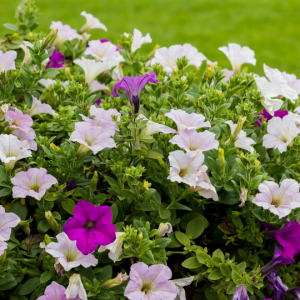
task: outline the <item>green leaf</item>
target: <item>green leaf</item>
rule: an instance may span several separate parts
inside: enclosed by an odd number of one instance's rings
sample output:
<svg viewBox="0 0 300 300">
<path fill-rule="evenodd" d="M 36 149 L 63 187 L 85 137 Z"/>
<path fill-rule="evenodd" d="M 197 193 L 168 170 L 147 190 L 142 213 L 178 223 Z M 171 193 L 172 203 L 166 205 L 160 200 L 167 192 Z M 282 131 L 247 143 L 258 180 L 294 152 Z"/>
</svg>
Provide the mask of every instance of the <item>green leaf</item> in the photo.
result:
<svg viewBox="0 0 300 300">
<path fill-rule="evenodd" d="M 105 178 L 113 189 L 118 193 L 121 194 L 121 190 L 116 180 L 108 176 L 104 176 Z"/>
<path fill-rule="evenodd" d="M 167 208 L 167 209 L 172 210 L 176 209 L 181 210 L 186 210 L 191 211 L 193 210 L 189 207 L 175 202 L 176 203 L 171 203 Z"/>
<path fill-rule="evenodd" d="M 284 173 L 286 170 L 287 169 L 283 166 L 279 165 L 272 165 L 271 167 L 270 165 L 267 171 L 268 171 L 268 174 L 273 174 L 271 175 L 275 174 L 279 175 Z"/>
<path fill-rule="evenodd" d="M 164 158 L 164 157 L 160 150 L 158 149 L 152 149 L 148 151 L 147 152 L 147 157 L 154 159 L 157 159 L 159 157 Z"/>
<path fill-rule="evenodd" d="M 176 238 L 180 243 L 189 248 L 190 246 L 190 241 L 188 237 L 183 233 L 179 231 L 176 231 L 175 234 Z"/>
<path fill-rule="evenodd" d="M 218 107 L 218 109 L 217 109 L 215 114 L 218 115 L 223 113 L 228 109 L 230 108 L 231 104 L 232 103 L 226 103 Z"/>
<path fill-rule="evenodd" d="M 41 220 L 38 224 L 37 228 L 38 232 L 43 233 L 47 232 L 51 227 L 47 220 L 46 219 L 42 219 L 44 220 Z"/>
<path fill-rule="evenodd" d="M 169 244 L 173 241 L 172 240 L 171 238 L 160 238 L 156 240 L 155 241 L 155 245 L 158 245 L 161 249 L 165 249 L 168 245 Z"/>
<path fill-rule="evenodd" d="M 20 201 L 17 201 L 13 203 L 10 209 L 10 212 L 14 213 L 19 216 L 22 221 L 26 220 L 27 214 L 27 208 L 23 205 L 22 205 Z"/>
<path fill-rule="evenodd" d="M 139 140 L 145 143 L 154 143 L 156 141 L 153 137 L 149 135 L 143 135 L 145 134 L 141 135 L 138 137 Z"/>
<path fill-rule="evenodd" d="M 202 264 L 200 263 L 199 262 L 196 257 L 191 257 L 187 259 L 182 263 L 182 266 L 188 269 L 193 269 L 201 267 Z"/>
<path fill-rule="evenodd" d="M 4 273 L 2 276 L 4 275 L 4 278 L 0 278 L 0 286 L 8 283 L 9 282 L 13 281 L 14 279 L 15 281 L 15 278 L 12 274 L 8 273 Z"/>
<path fill-rule="evenodd" d="M 154 257 L 151 251 L 152 250 L 147 250 L 141 257 L 139 261 L 142 262 L 146 263 L 148 265 L 156 264 L 156 260 L 155 262 Z"/>
<path fill-rule="evenodd" d="M 0 190 L 0 197 L 4 197 L 10 195 L 12 193 L 12 189 L 10 188 L 4 188 Z"/>
<path fill-rule="evenodd" d="M 246 267 L 246 262 L 243 262 L 237 265 L 238 269 L 239 267 L 240 273 L 243 273 L 245 271 Z"/>
<path fill-rule="evenodd" d="M 219 300 L 219 298 L 218 293 L 214 291 L 210 288 L 205 288 L 204 291 L 205 296 L 207 300 Z"/>
<path fill-rule="evenodd" d="M 240 278 L 241 280 L 241 275 L 238 273 L 234 271 L 232 271 L 231 275 L 233 280 L 237 285 L 239 280 Z"/>
<path fill-rule="evenodd" d="M 224 256 L 223 252 L 219 249 L 218 249 L 214 251 L 212 256 L 215 257 L 217 257 L 221 259 L 222 260 L 224 260 Z"/>
<path fill-rule="evenodd" d="M 34 277 L 25 282 L 21 287 L 18 294 L 21 295 L 27 295 L 31 293 L 37 288 L 40 283 L 40 278 L 38 277 Z"/>
<path fill-rule="evenodd" d="M 66 199 L 61 202 L 62 206 L 66 212 L 67 211 L 69 214 L 73 215 L 73 212 L 76 205 L 74 201 L 71 199 Z"/>
<path fill-rule="evenodd" d="M 172 241 L 171 240 L 170 244 L 168 244 L 167 248 L 177 248 L 182 247 L 182 244 L 177 240 L 174 232 L 172 232 L 169 236 L 169 237 Z"/>
<path fill-rule="evenodd" d="M 47 271 L 43 273 L 40 278 L 40 283 L 42 284 L 48 281 L 52 278 L 52 272 L 48 271 Z"/>
<path fill-rule="evenodd" d="M 25 90 L 24 97 L 25 101 L 28 108 L 30 109 L 32 105 L 32 97 L 30 93 L 26 91 Z"/>
<path fill-rule="evenodd" d="M 210 261 L 210 256 L 207 254 L 201 251 L 197 251 L 196 254 L 197 260 L 202 264 L 206 264 L 206 260 Z"/>
<path fill-rule="evenodd" d="M 19 27 L 16 25 L 10 23 L 6 23 L 2 25 L 4 26 L 4 27 L 10 30 L 18 32 L 16 31 L 19 31 Z"/>
<path fill-rule="evenodd" d="M 227 277 L 230 273 L 230 270 L 228 266 L 227 266 L 223 263 L 222 262 L 219 266 L 220 270 L 223 275 Z"/>
<path fill-rule="evenodd" d="M 211 280 L 218 280 L 222 278 L 223 276 L 223 275 L 219 269 L 216 269 L 214 270 L 209 274 L 208 279 Z"/>
<path fill-rule="evenodd" d="M 160 207 L 159 210 L 159 214 L 161 218 L 162 219 L 166 219 L 170 218 L 171 214 L 172 213 L 168 210 L 162 207 Z"/>
<path fill-rule="evenodd" d="M 118 208 L 116 204 L 115 203 L 109 208 L 111 208 L 112 214 L 112 223 L 114 223 L 117 217 L 118 213 Z"/>
<path fill-rule="evenodd" d="M 199 237 L 208 226 L 209 223 L 208 222 L 205 217 L 201 216 L 201 217 L 196 218 L 191 221 L 187 224 L 186 233 L 191 239 L 195 239 Z"/>
</svg>

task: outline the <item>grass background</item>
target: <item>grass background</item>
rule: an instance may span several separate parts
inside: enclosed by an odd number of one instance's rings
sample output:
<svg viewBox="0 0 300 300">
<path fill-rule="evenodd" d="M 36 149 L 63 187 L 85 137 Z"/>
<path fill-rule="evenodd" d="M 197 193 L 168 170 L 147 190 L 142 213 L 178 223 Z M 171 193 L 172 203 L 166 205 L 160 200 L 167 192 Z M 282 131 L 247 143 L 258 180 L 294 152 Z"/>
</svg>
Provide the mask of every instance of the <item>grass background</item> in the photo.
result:
<svg viewBox="0 0 300 300">
<path fill-rule="evenodd" d="M 79 14 L 84 10 L 100 19 L 108 28 L 107 32 L 97 29 L 91 30 L 92 39 L 101 38 L 108 38 L 114 43 L 123 32 L 132 32 L 134 27 L 141 30 L 143 34 L 150 33 L 153 40 L 153 44 L 143 45 L 143 52 L 151 51 L 155 44 L 162 46 L 168 46 L 175 44 L 190 43 L 195 46 L 212 61 L 218 61 L 220 66 L 230 68 L 230 64 L 223 53 L 219 51 L 217 47 L 226 46 L 230 41 L 249 47 L 255 51 L 257 60 L 257 66 L 248 65 L 250 71 L 263 75 L 263 62 L 270 66 L 289 73 L 294 73 L 300 78 L 300 0 L 294 0 L 184 0 L 64 0 L 35 0 L 40 10 L 40 15 L 38 19 L 40 26 L 37 30 L 47 31 L 52 21 L 61 21 L 79 30 L 86 20 Z M 14 12 L 20 0 L 0 0 L 0 36 L 8 31 L 1 24 L 9 22 L 14 24 Z"/>
</svg>

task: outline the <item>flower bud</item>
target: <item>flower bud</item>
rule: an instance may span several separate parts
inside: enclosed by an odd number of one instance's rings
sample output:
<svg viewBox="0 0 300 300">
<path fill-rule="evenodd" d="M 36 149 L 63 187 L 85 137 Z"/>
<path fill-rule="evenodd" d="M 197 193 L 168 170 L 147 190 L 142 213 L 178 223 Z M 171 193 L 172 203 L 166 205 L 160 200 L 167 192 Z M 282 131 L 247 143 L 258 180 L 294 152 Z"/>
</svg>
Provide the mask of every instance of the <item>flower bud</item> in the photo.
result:
<svg viewBox="0 0 300 300">
<path fill-rule="evenodd" d="M 244 206 L 247 199 L 248 191 L 249 190 L 244 187 L 242 187 L 239 195 L 241 200 L 241 204 L 238 206 L 242 207 Z"/>
<path fill-rule="evenodd" d="M 148 182 L 145 180 L 144 179 L 144 184 L 143 185 L 146 190 L 150 189 L 148 188 L 151 187 L 152 184 Z"/>
<path fill-rule="evenodd" d="M 143 240 L 143 235 L 141 231 L 138 236 L 138 240 L 141 241 Z"/>
<path fill-rule="evenodd" d="M 238 134 L 239 134 L 243 127 L 244 122 L 246 121 L 247 117 L 239 117 L 239 118 L 236 129 L 235 130 L 232 136 L 234 138 L 236 138 Z"/>
<path fill-rule="evenodd" d="M 103 287 L 106 289 L 108 289 L 119 285 L 123 283 L 122 282 L 126 281 L 129 277 L 126 273 L 124 274 L 120 273 L 113 279 L 109 280 L 104 283 Z"/>
<path fill-rule="evenodd" d="M 44 238 L 47 245 L 50 243 L 51 243 L 51 241 L 49 235 L 45 234 Z"/>
<path fill-rule="evenodd" d="M 53 39 L 54 39 L 58 32 L 58 28 L 52 28 L 50 32 L 46 38 L 45 39 L 41 48 L 41 50 L 43 50 L 47 48 L 47 47 Z"/>
<path fill-rule="evenodd" d="M 169 223 L 160 223 L 158 230 L 158 233 L 159 237 L 165 236 L 167 234 L 168 237 L 172 231 L 173 233 L 172 225 Z"/>
<path fill-rule="evenodd" d="M 33 40 L 34 36 L 32 32 L 29 32 L 28 35 L 30 40 Z"/>
<path fill-rule="evenodd" d="M 60 276 L 65 276 L 64 271 L 65 271 L 64 267 L 60 264 L 58 260 L 60 259 L 56 258 L 56 260 L 54 266 L 56 273 Z"/>
<path fill-rule="evenodd" d="M 69 81 L 73 81 L 73 77 L 72 77 L 70 68 L 68 67 L 66 67 L 65 70 L 65 74 L 67 78 Z"/>
<path fill-rule="evenodd" d="M 79 274 L 73 274 L 69 279 L 69 284 L 65 293 L 67 299 L 73 299 L 78 297 L 82 300 L 87 300 L 87 296 L 86 291 L 82 283 L 81 278 Z"/>
<path fill-rule="evenodd" d="M 58 229 L 58 224 L 54 218 L 51 212 L 52 211 L 46 211 L 45 213 L 45 217 L 48 222 L 53 229 Z"/>
<path fill-rule="evenodd" d="M 221 174 L 225 173 L 226 161 L 225 162 L 224 150 L 223 148 L 219 148 L 218 151 L 218 157 L 220 162 L 221 170 Z"/>
<path fill-rule="evenodd" d="M 51 142 L 50 147 L 56 151 L 57 153 L 61 153 L 61 151 L 60 147 L 56 146 L 53 142 L 52 144 Z"/>
</svg>

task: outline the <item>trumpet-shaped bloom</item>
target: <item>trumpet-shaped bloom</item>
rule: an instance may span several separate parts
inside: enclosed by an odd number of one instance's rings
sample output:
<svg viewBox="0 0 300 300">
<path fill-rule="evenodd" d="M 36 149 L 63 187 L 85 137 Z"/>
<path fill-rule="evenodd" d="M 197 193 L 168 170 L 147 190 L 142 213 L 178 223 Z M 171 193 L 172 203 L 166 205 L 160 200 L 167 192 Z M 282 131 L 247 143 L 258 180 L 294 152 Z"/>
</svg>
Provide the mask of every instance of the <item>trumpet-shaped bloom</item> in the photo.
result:
<svg viewBox="0 0 300 300">
<path fill-rule="evenodd" d="M 47 174 L 47 170 L 43 168 L 37 169 L 39 168 L 32 168 L 25 172 L 20 172 L 15 175 L 10 181 L 15 185 L 13 188 L 13 198 L 24 198 L 28 196 L 34 197 L 35 199 L 39 200 L 43 197 L 45 193 L 53 184 L 57 184 L 58 182 L 55 177 Z"/>
<path fill-rule="evenodd" d="M 121 55 L 117 56 L 110 57 L 104 62 L 96 62 L 93 60 L 88 59 L 84 58 L 74 60 L 74 63 L 78 65 L 84 70 L 85 76 L 85 82 L 90 86 L 92 82 L 98 75 L 106 70 L 108 70 L 117 65 L 122 61 L 124 61 L 123 57 Z"/>
<path fill-rule="evenodd" d="M 281 119 L 285 116 L 288 115 L 289 112 L 286 110 L 278 110 L 274 112 L 274 116 L 273 116 L 270 114 L 269 113 L 266 109 L 263 109 L 263 112 L 258 114 L 258 115 L 262 115 L 263 117 L 263 118 L 262 118 L 255 122 L 258 126 L 261 126 L 262 122 L 262 119 L 264 118 L 267 122 L 273 118 L 274 117 L 280 117 Z"/>
<path fill-rule="evenodd" d="M 247 137 L 245 131 L 241 130 L 237 137 L 235 141 L 235 147 L 244 149 L 248 151 L 253 154 L 254 152 L 254 148 L 250 145 L 255 144 L 255 141 L 252 139 Z M 233 135 L 237 126 L 237 124 L 235 124 L 230 120 L 225 122 L 225 123 L 229 125 L 231 130 L 231 135 Z"/>
<path fill-rule="evenodd" d="M 118 275 L 116 277 L 105 282 L 103 286 L 106 290 L 107 289 L 117 286 L 121 284 L 125 281 L 128 281 L 126 280 L 130 277 L 125 273 L 126 274 L 118 273 Z"/>
<path fill-rule="evenodd" d="M 300 94 L 300 79 L 297 79 L 296 75 L 292 74 L 289 74 L 285 72 L 280 73 L 287 82 L 287 84 L 299 94 Z"/>
<path fill-rule="evenodd" d="M 185 56 L 189 61 L 188 65 L 193 65 L 197 67 L 200 67 L 202 63 L 206 58 L 202 53 L 198 52 L 197 48 L 194 47 L 190 44 L 186 44 L 182 45 L 173 45 L 168 48 L 164 47 L 160 48 L 155 51 L 154 57 L 151 61 L 151 66 L 157 63 L 161 64 L 166 72 L 172 73 L 177 66 L 177 60 Z"/>
<path fill-rule="evenodd" d="M 266 76 L 270 81 L 272 83 L 276 85 L 280 90 L 280 95 L 288 99 L 290 99 L 294 104 L 294 100 L 296 100 L 300 97 L 298 97 L 298 93 L 295 89 L 291 88 L 288 84 L 288 81 L 283 77 L 281 72 L 277 69 L 273 69 L 264 64 L 264 71 Z"/>
<path fill-rule="evenodd" d="M 79 152 L 82 154 L 88 151 L 90 148 L 93 152 L 95 156 L 98 152 L 107 147 L 110 148 L 116 147 L 115 141 L 110 137 L 114 130 L 111 126 L 106 130 L 104 127 L 93 126 L 89 123 L 85 122 L 79 122 L 75 124 L 75 131 L 70 135 L 70 140 L 74 142 L 76 141 L 81 144 L 81 148 Z"/>
<path fill-rule="evenodd" d="M 50 105 L 49 104 L 41 103 L 42 102 L 36 99 L 32 94 L 32 105 L 30 109 L 28 108 L 25 112 L 26 115 L 27 113 L 30 117 L 31 116 L 38 114 L 49 113 L 47 114 L 57 115 Z"/>
<path fill-rule="evenodd" d="M 206 173 L 204 173 L 200 175 L 197 180 L 197 186 L 195 187 L 191 187 L 190 190 L 192 192 L 197 192 L 203 197 L 208 199 L 210 198 L 214 200 L 214 201 L 218 201 L 218 195 L 214 186 L 212 185 L 208 176 Z"/>
<path fill-rule="evenodd" d="M 292 209 L 300 207 L 300 200 L 299 185 L 295 180 L 291 179 L 285 179 L 281 182 L 280 186 L 276 183 L 272 181 L 265 181 L 258 186 L 260 193 L 257 193 L 255 197 L 252 202 L 253 203 L 259 206 L 269 210 L 273 213 L 277 215 L 281 218 L 286 216 L 290 213 Z"/>
<path fill-rule="evenodd" d="M 11 134 L 10 135 L 2 134 L 0 136 L 0 158 L 3 163 L 5 163 L 6 167 L 7 170 L 11 170 L 13 167 L 16 161 L 20 160 L 27 157 L 31 157 L 31 151 L 27 150 L 29 146 L 27 141 L 19 141 L 17 137 Z"/>
<path fill-rule="evenodd" d="M 295 287 L 291 289 L 290 288 L 288 292 L 293 296 L 294 296 L 296 300 L 299 300 L 300 298 L 300 287 Z"/>
<path fill-rule="evenodd" d="M 97 61 L 104 61 L 111 57 L 117 56 L 121 56 L 119 51 L 117 50 L 116 45 L 112 44 L 110 41 L 104 42 L 104 43 L 99 40 L 93 40 L 88 43 L 88 46 L 84 53 L 86 55 L 91 55 L 96 58 L 94 59 Z"/>
<path fill-rule="evenodd" d="M 20 110 L 16 108 L 15 107 L 15 111 L 7 111 L 5 117 L 5 118 L 9 123 L 9 128 L 12 129 L 19 129 L 27 133 L 29 132 L 30 128 L 33 124 L 33 121 L 31 117 L 27 114 L 22 114 L 24 113 Z"/>
<path fill-rule="evenodd" d="M 81 278 L 79 274 L 73 274 L 69 279 L 69 284 L 65 292 L 65 293 L 67 300 L 72 299 L 72 300 L 75 299 L 88 300 L 87 296 L 86 291 L 82 283 Z"/>
<path fill-rule="evenodd" d="M 181 148 L 187 151 L 195 151 L 200 152 L 215 149 L 217 150 L 219 146 L 219 142 L 215 139 L 215 134 L 206 130 L 206 131 L 198 133 L 195 129 L 190 129 L 192 130 L 184 129 L 186 130 L 181 130 L 178 135 L 174 136 L 169 142 L 173 144 L 176 144 Z"/>
<path fill-rule="evenodd" d="M 183 278 L 174 280 L 171 281 L 174 283 L 175 283 L 177 290 L 177 296 L 175 300 L 186 300 L 186 296 L 184 287 L 190 285 L 194 279 L 193 275 L 192 277 Z"/>
<path fill-rule="evenodd" d="M 63 286 L 54 281 L 52 281 L 52 283 L 46 287 L 45 291 L 43 296 L 41 296 L 36 300 L 67 300 L 67 298 L 65 294 L 66 290 L 67 289 Z M 80 298 L 76 297 L 74 298 L 71 299 L 73 300 L 80 300 Z"/>
<path fill-rule="evenodd" d="M 191 129 L 197 129 L 205 127 L 211 127 L 210 123 L 209 121 L 205 122 L 205 118 L 204 116 L 200 114 L 194 113 L 189 114 L 184 111 L 180 109 L 174 110 L 172 108 L 170 112 L 165 114 L 165 116 L 166 116 L 173 120 L 176 124 L 179 132 L 186 129 L 190 130 Z"/>
<path fill-rule="evenodd" d="M 176 130 L 164 125 L 151 121 L 144 116 L 145 115 L 140 114 L 138 118 L 144 120 L 148 120 L 146 128 L 141 132 L 141 134 L 146 135 L 152 135 L 159 132 L 166 133 L 164 134 L 176 133 Z"/>
<path fill-rule="evenodd" d="M 5 71 L 10 70 L 14 70 L 16 69 L 15 64 L 15 60 L 17 56 L 17 52 L 15 51 L 8 51 L 5 53 L 3 53 L 0 49 L 0 74 Z"/>
<path fill-rule="evenodd" d="M 76 245 L 76 241 L 71 241 L 64 232 L 56 236 L 58 243 L 51 242 L 46 246 L 45 251 L 53 256 L 53 257 L 58 258 L 58 262 L 63 266 L 64 270 L 69 271 L 73 268 L 77 267 L 81 265 L 86 268 L 97 265 L 98 261 L 92 254 L 84 255 L 79 251 Z"/>
<path fill-rule="evenodd" d="M 263 136 L 263 145 L 267 148 L 277 148 L 281 153 L 287 151 L 287 148 L 294 138 L 300 133 L 300 129 L 296 125 L 296 116 L 291 113 L 286 116 L 282 118 L 276 117 L 273 118 L 268 122 L 267 131 L 269 133 Z"/>
<path fill-rule="evenodd" d="M 105 31 L 107 31 L 107 29 L 105 25 L 100 22 L 100 20 L 95 17 L 91 14 L 87 13 L 84 11 L 80 14 L 86 18 L 86 22 L 82 28 L 81 28 L 80 32 L 83 33 L 89 30 L 94 29 L 101 29 Z"/>
<path fill-rule="evenodd" d="M 276 246 L 275 247 L 274 253 L 273 257 L 270 262 L 261 269 L 260 272 L 262 275 L 266 275 L 268 274 L 277 268 L 284 265 L 295 263 L 293 259 L 292 259 L 281 251 L 283 250 L 281 249 Z"/>
<path fill-rule="evenodd" d="M 242 65 L 245 63 L 250 63 L 248 64 L 256 65 L 255 52 L 246 46 L 242 47 L 238 44 L 234 43 L 229 43 L 228 46 L 220 47 L 219 50 L 223 52 L 227 57 L 229 60 L 235 73 L 239 73 Z"/>
<path fill-rule="evenodd" d="M 146 34 L 146 36 L 142 36 L 142 34 L 138 29 L 134 29 L 132 41 L 131 48 L 131 52 L 133 52 L 133 53 L 143 45 L 143 44 L 148 43 L 152 43 L 152 41 L 151 37 L 149 33 Z M 124 34 L 127 38 L 129 35 L 128 33 L 124 33 Z"/>
<path fill-rule="evenodd" d="M 141 300 L 139 299 L 148 300 L 158 300 L 162 299 L 167 300 L 174 300 L 177 295 L 177 289 L 175 283 L 170 280 L 172 276 L 172 272 L 170 268 L 161 264 L 153 265 L 148 267 L 145 263 L 141 262 L 132 265 L 129 275 L 130 276 L 130 280 L 125 290 L 124 295 L 130 300 Z"/>
<path fill-rule="evenodd" d="M 247 290 L 245 286 L 241 284 L 241 285 L 238 286 L 233 295 L 233 296 L 232 300 L 249 300 L 248 293 L 247 295 Z"/>
<path fill-rule="evenodd" d="M 19 46 L 21 47 L 25 54 L 23 61 L 23 64 L 27 66 L 31 61 L 32 59 L 30 52 L 28 48 L 28 47 L 33 48 L 33 44 L 29 42 L 25 41 L 24 40 L 22 45 Z"/>
<path fill-rule="evenodd" d="M 77 248 L 85 255 L 86 255 L 95 251 L 99 244 L 103 246 L 106 246 L 114 242 L 116 238 L 116 228 L 112 223 L 112 213 L 110 207 L 106 206 L 101 206 L 95 207 L 92 203 L 81 200 L 77 204 L 74 210 L 73 217 L 67 221 L 63 228 L 64 232 L 68 235 L 69 239 L 76 242 Z"/>
<path fill-rule="evenodd" d="M 101 90 L 109 90 L 109 88 L 104 84 L 99 83 L 99 82 L 95 80 L 93 81 L 92 82 L 90 86 L 90 93 L 91 93 Z"/>
<path fill-rule="evenodd" d="M 262 93 L 261 94 L 263 98 L 261 102 L 262 102 L 262 104 L 267 110 L 273 116 L 275 111 L 279 110 L 282 105 L 283 101 L 282 100 L 273 98 L 279 96 L 280 92 L 280 90 L 274 83 L 270 82 L 264 77 L 255 77 L 255 79 L 258 91 Z"/>
<path fill-rule="evenodd" d="M 59 48 L 63 43 L 69 40 L 70 41 L 74 39 L 83 39 L 83 37 L 82 36 L 78 34 L 76 30 L 71 28 L 69 25 L 63 25 L 61 21 L 60 21 L 55 22 L 54 20 L 51 24 L 50 29 L 57 28 L 58 30 L 54 44 L 54 45 L 55 48 Z"/>
<path fill-rule="evenodd" d="M 2 256 L 4 252 L 7 248 L 7 246 L 8 246 L 6 242 L 2 241 L 0 241 L 0 256 Z"/>
<path fill-rule="evenodd" d="M 28 133 L 26 133 L 19 129 L 14 130 L 12 133 L 14 135 L 18 138 L 19 141 L 27 141 L 29 146 L 28 145 L 28 149 L 36 151 L 37 149 L 37 144 L 34 139 L 36 135 L 34 130 L 31 127 Z"/>
<path fill-rule="evenodd" d="M 142 76 L 130 77 L 124 76 L 122 80 L 119 82 L 115 84 L 112 94 L 115 98 L 116 97 L 120 96 L 117 94 L 118 89 L 121 88 L 125 91 L 128 97 L 130 104 L 134 106 L 134 113 L 138 113 L 140 106 L 140 102 L 139 95 L 142 90 L 144 87 L 148 82 L 153 83 L 157 83 L 159 79 L 155 79 L 156 75 L 153 71 L 150 75 L 148 74 Z"/>
<path fill-rule="evenodd" d="M 193 151 L 189 152 L 185 154 L 183 151 L 178 150 L 170 153 L 169 157 L 170 165 L 170 174 L 168 177 L 172 182 L 176 181 L 180 183 L 181 182 L 185 183 L 193 187 L 196 187 L 199 179 L 200 175 L 207 171 L 207 166 L 203 165 L 204 159 L 204 154 Z"/>
<path fill-rule="evenodd" d="M 21 219 L 16 214 L 12 213 L 6 213 L 4 208 L 1 204 L 0 207 L 0 241 L 6 241 L 10 239 L 11 232 L 11 228 L 13 228 L 17 226 L 21 221 Z M 2 247 L 6 246 L 5 245 L 4 246 L 2 242 Z"/>
<path fill-rule="evenodd" d="M 106 246 L 100 246 L 98 252 L 103 252 L 107 250 L 110 250 L 108 256 L 109 258 L 115 262 L 120 261 L 120 256 L 121 256 L 123 252 L 122 248 L 124 240 L 122 237 L 126 235 L 125 234 L 124 232 L 116 232 L 116 240 L 112 243 Z"/>
<path fill-rule="evenodd" d="M 45 69 L 52 68 L 62 68 L 65 61 L 65 57 L 62 53 L 57 51 L 57 49 L 54 49 L 54 50 L 50 57 L 49 56 L 49 61 L 47 65 L 46 64 Z M 51 47 L 47 48 L 50 49 Z"/>
<path fill-rule="evenodd" d="M 289 288 L 283 284 L 281 279 L 278 275 L 273 269 L 270 273 L 268 273 L 264 279 L 268 284 L 270 288 L 273 292 L 274 294 L 274 298 L 280 300 L 284 300 L 285 298 L 285 294 Z"/>
</svg>

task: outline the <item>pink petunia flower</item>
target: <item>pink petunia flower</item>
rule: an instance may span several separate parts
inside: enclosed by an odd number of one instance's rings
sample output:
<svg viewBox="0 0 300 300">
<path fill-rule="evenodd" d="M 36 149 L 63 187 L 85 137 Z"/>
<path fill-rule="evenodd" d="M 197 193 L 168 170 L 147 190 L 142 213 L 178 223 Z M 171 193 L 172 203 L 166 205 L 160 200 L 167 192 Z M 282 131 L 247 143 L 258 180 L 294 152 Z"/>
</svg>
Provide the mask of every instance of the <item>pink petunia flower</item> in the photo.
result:
<svg viewBox="0 0 300 300">
<path fill-rule="evenodd" d="M 109 90 L 109 88 L 104 84 L 99 83 L 99 82 L 95 80 L 93 81 L 92 82 L 90 86 L 90 93 L 91 93 L 101 90 Z"/>
<path fill-rule="evenodd" d="M 99 28 L 97 29 L 102 29 L 105 31 L 107 31 L 107 29 L 105 25 L 100 22 L 100 20 L 95 17 L 91 14 L 87 13 L 84 11 L 80 14 L 86 18 L 86 22 L 83 27 L 82 27 L 80 31 L 81 33 L 85 33 L 87 31 L 91 29 L 94 29 Z"/>
<path fill-rule="evenodd" d="M 174 300 L 177 295 L 177 289 L 175 283 L 170 280 L 172 276 L 172 272 L 170 268 L 161 264 L 153 265 L 149 267 L 144 263 L 140 262 L 132 265 L 129 275 L 130 276 L 130 280 L 125 290 L 124 295 L 130 300 Z"/>
<path fill-rule="evenodd" d="M 71 135 L 70 140 L 74 142 L 76 141 L 81 144 L 80 148 L 78 150 L 79 155 L 83 154 L 89 150 L 89 149 L 93 151 L 94 155 L 105 148 L 111 148 L 116 147 L 115 141 L 111 137 L 113 131 L 112 127 L 105 128 L 105 127 L 94 126 L 87 122 L 79 122 L 75 124 L 75 129 Z"/>
<path fill-rule="evenodd" d="M 49 104 L 41 103 L 42 102 L 36 99 L 32 94 L 32 105 L 30 109 L 28 108 L 25 112 L 26 115 L 27 113 L 30 117 L 31 116 L 38 114 L 49 113 L 47 114 L 57 115 L 50 105 Z"/>
<path fill-rule="evenodd" d="M 191 187 L 190 190 L 192 192 L 197 192 L 203 197 L 208 199 L 210 198 L 214 200 L 214 201 L 218 201 L 218 195 L 214 186 L 212 185 L 208 176 L 205 172 L 198 177 L 198 178 L 196 187 Z"/>
<path fill-rule="evenodd" d="M 47 189 L 49 189 L 53 184 L 57 184 L 58 182 L 55 177 L 47 174 L 47 170 L 43 168 L 37 169 L 39 168 L 32 168 L 25 172 L 20 172 L 15 175 L 10 181 L 15 185 L 12 190 L 13 192 L 13 198 L 24 198 L 28 196 L 34 197 L 35 199 L 40 200 L 44 195 Z"/>
<path fill-rule="evenodd" d="M 11 232 L 11 228 L 13 228 L 17 226 L 21 221 L 21 219 L 16 214 L 12 213 L 6 213 L 4 208 L 1 204 L 0 207 L 0 241 L 6 241 L 10 239 Z M 2 247 L 4 247 L 3 244 Z"/>
<path fill-rule="evenodd" d="M 54 281 L 52 281 L 52 283 L 46 287 L 45 291 L 43 296 L 41 296 L 36 300 L 67 300 L 67 298 L 65 294 L 66 292 L 66 288 L 63 286 Z M 71 299 L 74 300 L 80 300 L 80 298 L 79 297 L 75 297 Z"/>
<path fill-rule="evenodd" d="M 222 74 L 226 76 L 222 79 L 222 82 L 226 82 L 230 80 L 230 78 L 231 78 L 235 75 L 234 72 L 235 71 L 229 70 L 225 68 L 226 69 L 222 69 L 222 72 L 225 74 Z"/>
<path fill-rule="evenodd" d="M 15 64 L 15 60 L 17 56 L 17 52 L 15 51 L 8 51 L 5 53 L 3 53 L 0 49 L 0 74 L 8 70 L 14 70 L 16 69 Z"/>
<path fill-rule="evenodd" d="M 6 121 L 10 122 L 9 123 L 9 130 L 11 131 L 15 129 L 19 129 L 27 133 L 29 132 L 30 128 L 33 124 L 33 120 L 32 119 L 29 115 L 25 114 L 20 110 L 16 108 L 15 107 L 15 111 L 7 111 L 5 117 Z"/>
<path fill-rule="evenodd" d="M 209 121 L 205 122 L 205 118 L 204 116 L 200 114 L 194 113 L 189 114 L 184 111 L 180 109 L 175 110 L 173 109 L 172 108 L 170 112 L 164 115 L 170 118 L 176 123 L 178 130 L 178 132 L 182 130 L 189 129 L 197 129 L 205 127 L 211 127 L 211 125 Z"/>
<path fill-rule="evenodd" d="M 34 130 L 31 127 L 28 133 L 26 133 L 19 129 L 14 130 L 12 133 L 14 135 L 18 138 L 19 141 L 27 141 L 29 146 L 28 145 L 28 149 L 36 151 L 37 149 L 37 144 L 34 139 L 36 135 Z"/>
<path fill-rule="evenodd" d="M 175 144 L 176 144 L 181 148 L 187 151 L 187 152 L 191 151 L 195 151 L 200 152 L 209 150 L 214 149 L 218 150 L 219 144 L 219 143 L 215 138 L 215 134 L 206 130 L 206 131 L 198 133 L 195 129 L 190 129 L 192 130 L 185 129 L 187 130 L 183 130 L 179 131 L 179 134 L 174 136 L 173 138 L 169 140 L 170 143 Z"/>
<path fill-rule="evenodd" d="M 85 255 L 86 255 L 95 251 L 99 244 L 103 246 L 106 246 L 114 242 L 116 238 L 116 229 L 115 225 L 111 224 L 112 220 L 112 213 L 110 207 L 106 206 L 101 206 L 95 207 L 92 203 L 81 200 L 77 204 L 74 210 L 73 217 L 67 221 L 63 228 L 64 232 L 68 235 L 69 239 L 76 242 L 77 248 Z"/>
<path fill-rule="evenodd" d="M 280 220 L 283 217 L 288 216 L 291 211 L 296 208 L 300 207 L 300 200 L 299 185 L 296 180 L 290 179 L 285 179 L 281 182 L 280 186 L 276 183 L 272 181 L 265 181 L 258 186 L 260 193 L 256 194 L 256 196 L 253 200 L 252 203 L 269 210 L 273 213 L 279 216 Z"/>
<path fill-rule="evenodd" d="M 180 183 L 181 182 L 185 183 L 193 187 L 196 187 L 199 179 L 200 175 L 207 171 L 207 166 L 203 165 L 204 159 L 204 154 L 193 151 L 189 152 L 185 154 L 183 151 L 178 150 L 176 151 L 170 152 L 169 158 L 170 164 L 170 174 L 168 177 L 172 182 L 176 181 Z"/>
<path fill-rule="evenodd" d="M 84 255 L 79 251 L 76 245 L 76 241 L 71 241 L 64 232 L 56 236 L 58 243 L 51 242 L 46 246 L 45 251 L 50 254 L 57 259 L 57 261 L 61 264 L 65 271 L 69 271 L 73 268 L 77 267 L 81 265 L 86 268 L 97 265 L 98 261 L 92 254 Z"/>
</svg>

